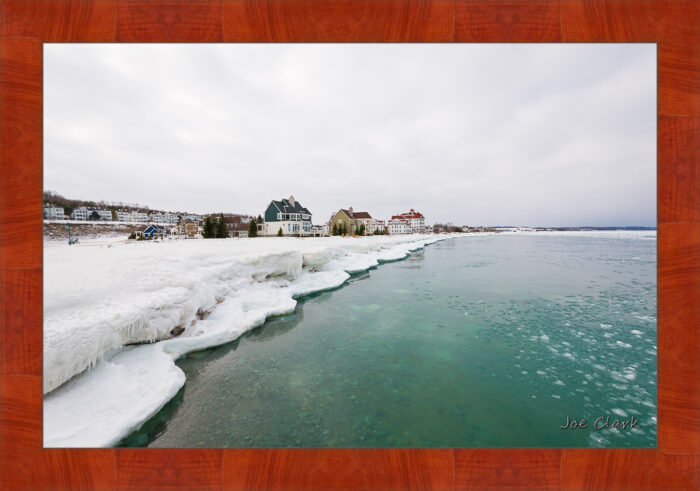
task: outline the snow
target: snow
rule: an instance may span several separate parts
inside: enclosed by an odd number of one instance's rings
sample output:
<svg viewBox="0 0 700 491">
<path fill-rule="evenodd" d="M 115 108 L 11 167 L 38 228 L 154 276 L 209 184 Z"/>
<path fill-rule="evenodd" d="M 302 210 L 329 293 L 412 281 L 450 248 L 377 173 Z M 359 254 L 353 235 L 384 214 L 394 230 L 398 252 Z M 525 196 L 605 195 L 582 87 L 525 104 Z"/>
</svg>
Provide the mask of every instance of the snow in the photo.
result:
<svg viewBox="0 0 700 491">
<path fill-rule="evenodd" d="M 44 247 L 44 446 L 49 447 L 90 447 L 113 446 L 152 416 L 175 395 L 185 382 L 185 375 L 175 364 L 175 360 L 188 353 L 232 341 L 247 331 L 264 323 L 267 317 L 292 312 L 299 296 L 341 286 L 352 273 L 375 267 L 382 262 L 400 259 L 411 251 L 448 237 L 408 235 L 355 238 L 273 238 L 136 242 Z M 176 327 L 186 328 L 182 335 L 173 338 L 169 332 Z M 124 346 L 133 343 L 148 343 L 134 346 Z"/>
</svg>

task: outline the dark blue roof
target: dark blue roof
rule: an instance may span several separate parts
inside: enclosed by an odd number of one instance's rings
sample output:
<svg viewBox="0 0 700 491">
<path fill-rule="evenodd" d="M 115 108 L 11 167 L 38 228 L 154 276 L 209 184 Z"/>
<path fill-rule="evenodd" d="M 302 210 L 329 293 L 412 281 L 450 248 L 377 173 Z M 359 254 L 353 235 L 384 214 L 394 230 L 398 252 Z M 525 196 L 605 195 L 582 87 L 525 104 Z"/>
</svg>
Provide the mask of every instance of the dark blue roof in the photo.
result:
<svg viewBox="0 0 700 491">
<path fill-rule="evenodd" d="M 283 199 L 280 201 L 273 200 L 272 203 L 281 213 L 298 213 L 311 215 L 311 212 L 300 204 L 296 199 L 293 207 L 288 199 Z"/>
</svg>

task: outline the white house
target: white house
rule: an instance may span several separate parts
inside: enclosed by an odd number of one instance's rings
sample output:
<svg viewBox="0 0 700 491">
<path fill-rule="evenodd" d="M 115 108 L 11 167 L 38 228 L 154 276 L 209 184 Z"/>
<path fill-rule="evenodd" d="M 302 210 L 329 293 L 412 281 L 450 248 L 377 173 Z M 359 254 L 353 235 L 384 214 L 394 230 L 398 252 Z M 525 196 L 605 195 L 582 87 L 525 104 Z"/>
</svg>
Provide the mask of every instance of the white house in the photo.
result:
<svg viewBox="0 0 700 491">
<path fill-rule="evenodd" d="M 102 221 L 113 221 L 112 212 L 109 210 L 96 209 L 94 210 L 89 210 L 90 212 L 89 217 L 94 212 L 96 212 L 99 216 L 99 220 Z"/>
<path fill-rule="evenodd" d="M 184 222 L 184 220 L 189 220 L 199 222 L 202 220 L 202 216 L 198 214 L 184 214 L 182 218 Z"/>
<path fill-rule="evenodd" d="M 71 215 L 72 219 L 75 220 L 85 221 L 89 219 L 88 218 L 91 212 L 85 207 L 81 207 L 74 209 Z"/>
<path fill-rule="evenodd" d="M 292 195 L 289 199 L 283 199 L 279 201 L 272 200 L 264 213 L 264 222 L 261 228 L 261 235 L 270 236 L 278 236 L 280 229 L 283 236 L 311 236 L 313 232 L 312 227 L 312 215 L 310 211 L 302 206 Z"/>
<path fill-rule="evenodd" d="M 128 211 L 117 211 L 117 221 L 122 222 L 131 222 L 148 223 L 148 214 L 137 211 L 130 212 Z"/>
<path fill-rule="evenodd" d="M 373 218 L 371 228 L 371 232 L 369 233 L 373 233 L 377 232 L 380 233 L 384 233 L 386 228 L 386 224 L 384 220 L 380 220 L 374 219 Z"/>
<path fill-rule="evenodd" d="M 424 216 L 420 213 L 415 211 L 414 209 L 410 209 L 409 212 L 400 214 L 398 215 L 392 216 L 392 220 L 402 220 L 406 222 L 409 228 L 409 231 L 405 233 L 425 233 L 427 230 L 425 224 L 425 220 Z M 398 227 L 398 221 L 394 224 Z"/>
<path fill-rule="evenodd" d="M 312 228 L 313 236 L 316 237 L 324 237 L 329 236 L 329 228 L 327 222 L 326 224 L 320 225 L 313 225 Z"/>
<path fill-rule="evenodd" d="M 170 224 L 178 224 L 179 218 L 176 214 L 170 213 L 152 213 L 149 217 L 150 221 L 155 223 Z"/>
<path fill-rule="evenodd" d="M 410 223 L 406 220 L 397 218 L 393 218 L 387 222 L 387 230 L 390 235 L 407 234 L 412 233 Z"/>
<path fill-rule="evenodd" d="M 43 213 L 44 219 L 51 220 L 65 220 L 64 210 L 65 209 L 48 204 L 44 206 Z"/>
</svg>

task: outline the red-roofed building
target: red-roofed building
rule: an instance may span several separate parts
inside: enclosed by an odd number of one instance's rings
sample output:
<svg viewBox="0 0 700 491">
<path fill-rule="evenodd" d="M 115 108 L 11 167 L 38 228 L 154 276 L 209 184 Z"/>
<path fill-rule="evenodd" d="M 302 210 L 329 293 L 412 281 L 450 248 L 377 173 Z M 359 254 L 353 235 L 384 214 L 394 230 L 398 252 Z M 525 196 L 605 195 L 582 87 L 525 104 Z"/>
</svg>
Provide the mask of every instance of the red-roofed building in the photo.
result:
<svg viewBox="0 0 700 491">
<path fill-rule="evenodd" d="M 417 212 L 413 209 L 410 209 L 409 212 L 392 216 L 392 219 L 389 221 L 388 226 L 391 232 L 392 224 L 397 231 L 393 233 L 425 233 L 427 230 L 425 226 L 425 218 L 421 213 Z M 402 220 L 406 224 L 409 230 L 408 232 L 397 232 L 404 228 L 401 224 Z"/>
<path fill-rule="evenodd" d="M 387 230 L 390 235 L 407 234 L 411 233 L 411 228 L 409 225 L 408 221 L 400 218 L 393 218 L 387 222 Z"/>
</svg>

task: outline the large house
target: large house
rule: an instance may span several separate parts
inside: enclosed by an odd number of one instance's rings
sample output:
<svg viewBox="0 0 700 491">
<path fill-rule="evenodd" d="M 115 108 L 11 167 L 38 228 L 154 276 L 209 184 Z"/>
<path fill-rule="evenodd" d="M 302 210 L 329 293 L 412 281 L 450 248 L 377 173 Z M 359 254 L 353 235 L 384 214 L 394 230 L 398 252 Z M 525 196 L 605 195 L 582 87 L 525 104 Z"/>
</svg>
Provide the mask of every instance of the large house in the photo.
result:
<svg viewBox="0 0 700 491">
<path fill-rule="evenodd" d="M 350 235 L 355 235 L 359 233 L 363 224 L 364 226 L 364 234 L 367 235 L 373 233 L 373 220 L 368 212 L 355 212 L 351 206 L 347 209 L 341 209 L 332 216 L 330 223 L 331 232 L 334 229 L 340 233 L 344 232 Z"/>
<path fill-rule="evenodd" d="M 88 221 L 112 221 L 112 214 L 110 210 L 105 210 L 99 209 L 92 207 L 80 207 L 75 209 L 74 209 L 71 215 L 73 220 Z"/>
<path fill-rule="evenodd" d="M 372 224 L 372 233 L 375 233 L 382 234 L 386 233 L 386 225 L 384 220 L 381 220 L 373 219 Z"/>
<path fill-rule="evenodd" d="M 253 217 L 233 214 L 223 214 L 227 232 L 229 237 L 248 237 L 250 222 Z"/>
<path fill-rule="evenodd" d="M 51 220 L 65 220 L 64 209 L 60 207 L 57 207 L 49 204 L 45 204 L 43 211 L 44 219 Z"/>
<path fill-rule="evenodd" d="M 155 223 L 168 224 L 177 224 L 179 221 L 179 217 L 177 214 L 169 213 L 152 213 L 149 217 L 150 221 Z"/>
<path fill-rule="evenodd" d="M 292 195 L 290 198 L 278 201 L 272 200 L 263 214 L 264 222 L 258 225 L 258 229 L 263 236 L 276 236 L 280 233 L 285 236 L 312 236 L 312 215 L 310 211 L 302 206 Z"/>
<path fill-rule="evenodd" d="M 117 211 L 117 221 L 122 222 L 129 222 L 148 223 L 148 215 L 145 213 L 137 211 Z"/>
<path fill-rule="evenodd" d="M 136 234 L 148 239 L 165 238 L 166 234 L 164 230 L 155 225 L 151 224 L 142 231 Z"/>
<path fill-rule="evenodd" d="M 408 212 L 393 216 L 392 217 L 388 224 L 389 228 L 389 233 L 392 233 L 391 228 L 392 230 L 392 223 L 396 229 L 404 229 L 400 222 L 404 221 L 408 227 L 409 231 L 408 232 L 392 232 L 394 233 L 423 233 L 427 232 L 425 224 L 425 219 L 423 215 L 411 208 Z"/>
<path fill-rule="evenodd" d="M 201 236 L 201 232 L 200 228 L 196 223 L 192 222 L 182 222 L 176 226 L 176 232 L 177 236 L 187 238 L 197 238 Z"/>
<path fill-rule="evenodd" d="M 90 214 L 90 213 L 86 207 L 80 207 L 75 209 L 74 209 L 71 214 L 71 218 L 74 220 L 87 221 Z"/>
<path fill-rule="evenodd" d="M 407 220 L 397 218 L 393 218 L 387 222 L 387 230 L 388 234 L 392 235 L 407 234 L 411 233 L 411 228 Z"/>
</svg>

